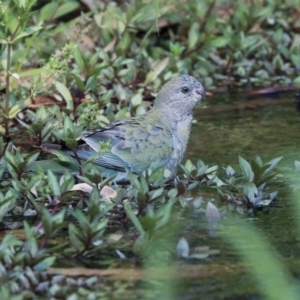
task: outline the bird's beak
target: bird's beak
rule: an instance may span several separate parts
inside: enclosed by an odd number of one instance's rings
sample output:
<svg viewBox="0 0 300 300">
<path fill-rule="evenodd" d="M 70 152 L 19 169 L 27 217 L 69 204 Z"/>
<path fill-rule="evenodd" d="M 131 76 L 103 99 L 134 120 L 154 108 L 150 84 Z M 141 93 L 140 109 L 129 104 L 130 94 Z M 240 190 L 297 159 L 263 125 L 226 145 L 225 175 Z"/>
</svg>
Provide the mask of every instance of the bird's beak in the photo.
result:
<svg viewBox="0 0 300 300">
<path fill-rule="evenodd" d="M 201 86 L 201 87 L 196 89 L 196 93 L 202 96 L 202 99 L 204 99 L 206 95 L 206 93 L 205 89 Z"/>
</svg>

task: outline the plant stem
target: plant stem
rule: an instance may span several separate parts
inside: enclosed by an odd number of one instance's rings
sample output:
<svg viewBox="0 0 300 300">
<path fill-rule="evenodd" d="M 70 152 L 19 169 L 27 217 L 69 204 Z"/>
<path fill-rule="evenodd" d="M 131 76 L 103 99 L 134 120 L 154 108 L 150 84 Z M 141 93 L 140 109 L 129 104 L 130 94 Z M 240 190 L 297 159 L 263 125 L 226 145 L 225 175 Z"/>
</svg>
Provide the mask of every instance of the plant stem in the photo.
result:
<svg viewBox="0 0 300 300">
<path fill-rule="evenodd" d="M 7 43 L 7 61 L 5 79 L 6 77 L 6 88 L 5 105 L 4 112 L 5 118 L 4 116 L 5 128 L 5 138 L 8 143 L 9 139 L 9 113 L 10 107 L 9 102 L 10 86 L 11 58 L 12 45 L 14 41 L 14 39 L 19 30 L 21 26 L 21 23 L 19 22 L 16 28 L 11 37 L 8 38 Z"/>
<path fill-rule="evenodd" d="M 5 104 L 5 108 L 4 112 L 5 118 L 4 117 L 5 127 L 5 138 L 8 143 L 9 139 L 9 102 L 10 84 L 10 69 L 11 65 L 10 61 L 11 57 L 11 53 L 12 43 L 10 38 L 7 45 L 7 61 L 5 79 L 6 77 L 6 87 Z"/>
<path fill-rule="evenodd" d="M 73 150 L 73 151 L 75 158 L 77 161 L 79 169 L 79 175 L 82 176 L 83 174 L 82 166 L 81 161 L 76 151 L 77 150 Z"/>
</svg>

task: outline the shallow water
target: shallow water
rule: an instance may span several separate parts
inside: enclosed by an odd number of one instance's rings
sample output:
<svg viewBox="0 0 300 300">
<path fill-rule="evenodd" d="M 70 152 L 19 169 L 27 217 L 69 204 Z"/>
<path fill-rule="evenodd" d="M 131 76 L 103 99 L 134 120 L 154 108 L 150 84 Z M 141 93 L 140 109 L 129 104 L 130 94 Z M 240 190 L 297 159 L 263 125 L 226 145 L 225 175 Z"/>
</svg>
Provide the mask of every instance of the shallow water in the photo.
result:
<svg viewBox="0 0 300 300">
<path fill-rule="evenodd" d="M 300 247 L 299 242 L 300 230 L 297 226 L 294 203 L 297 199 L 294 192 L 300 186 L 298 181 L 299 173 L 295 172 L 294 160 L 300 160 L 300 132 L 300 115 L 295 109 L 293 102 L 293 95 L 281 95 L 276 98 L 269 98 L 265 97 L 252 99 L 238 98 L 224 101 L 208 100 L 205 107 L 197 109 L 195 116 L 197 123 L 193 125 L 187 157 L 195 161 L 199 158 L 209 165 L 218 164 L 220 168 L 228 165 L 237 166 L 239 154 L 247 160 L 259 155 L 264 162 L 283 155 L 283 160 L 278 164 L 281 175 L 275 187 L 279 192 L 279 200 L 263 210 L 255 212 L 251 217 L 244 216 L 243 223 L 252 224 L 276 253 L 277 259 L 285 264 L 294 275 L 299 278 L 300 272 Z M 209 272 L 203 272 L 201 278 L 186 281 L 178 290 L 177 299 L 263 299 L 256 280 L 245 265 L 238 252 L 223 238 L 219 235 L 212 237 L 203 235 L 204 226 L 200 226 L 189 235 L 186 230 L 187 237 L 198 243 L 220 250 L 220 255 L 211 257 L 204 261 L 198 262 L 202 265 L 211 266 L 214 270 L 213 275 Z M 226 204 L 215 201 L 216 206 L 222 211 L 228 210 Z M 239 217 L 229 213 L 227 218 L 234 219 Z M 250 246 L 252 242 L 245 239 L 245 247 Z M 194 222 L 191 218 L 188 222 L 192 228 Z M 226 226 L 221 224 L 220 231 Z"/>
<path fill-rule="evenodd" d="M 209 105 L 196 111 L 195 118 L 198 122 L 193 127 L 189 149 L 188 156 L 199 157 L 209 164 L 233 164 L 237 162 L 237 156 L 241 155 L 247 158 L 252 158 L 256 155 L 260 155 L 264 162 L 278 156 L 284 156 L 284 163 L 287 165 L 294 160 L 297 156 L 300 158 L 299 148 L 300 144 L 300 135 L 299 131 L 300 121 L 300 115 L 295 109 L 292 96 L 282 95 L 282 98 L 269 98 L 233 100 L 231 103 L 221 104 L 217 101 L 208 99 Z M 248 105 L 253 101 L 254 105 Z"/>
</svg>

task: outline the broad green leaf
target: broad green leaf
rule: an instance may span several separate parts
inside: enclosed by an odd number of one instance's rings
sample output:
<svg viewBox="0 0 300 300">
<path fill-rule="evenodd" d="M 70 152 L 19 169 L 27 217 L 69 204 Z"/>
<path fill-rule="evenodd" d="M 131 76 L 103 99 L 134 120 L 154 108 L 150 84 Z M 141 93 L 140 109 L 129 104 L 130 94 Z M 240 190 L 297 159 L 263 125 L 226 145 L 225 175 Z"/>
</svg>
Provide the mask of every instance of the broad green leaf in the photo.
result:
<svg viewBox="0 0 300 300">
<path fill-rule="evenodd" d="M 186 165 L 184 165 L 186 169 L 190 172 L 191 172 L 196 169 L 195 165 L 191 162 L 192 161 L 188 159 L 185 164 Z"/>
<path fill-rule="evenodd" d="M 248 182 L 252 182 L 254 178 L 254 174 L 252 170 L 250 165 L 243 157 L 239 156 L 239 164 L 242 171 L 244 175 L 248 181 Z"/>
<path fill-rule="evenodd" d="M 246 195 L 250 200 L 254 198 L 257 194 L 258 196 L 258 190 L 255 184 L 253 183 L 248 183 L 243 185 L 243 191 L 244 195 Z"/>
<path fill-rule="evenodd" d="M 277 158 L 276 158 L 268 162 L 267 165 L 270 165 L 267 170 L 262 174 L 265 175 L 266 175 L 272 171 L 277 165 L 281 160 L 284 157 L 279 157 Z"/>
<path fill-rule="evenodd" d="M 98 67 L 97 67 L 92 70 L 90 74 L 92 77 L 92 75 L 96 75 L 98 76 L 101 70 L 102 70 L 108 67 L 109 66 L 105 63 L 100 64 Z"/>
<path fill-rule="evenodd" d="M 195 47 L 199 38 L 199 22 L 194 22 L 190 28 L 188 35 L 188 49 L 191 49 Z"/>
<path fill-rule="evenodd" d="M 11 119 L 15 118 L 18 113 L 25 108 L 32 102 L 30 98 L 27 99 L 23 101 L 18 101 L 17 104 L 11 107 L 9 113 L 9 118 Z"/>
<path fill-rule="evenodd" d="M 6 40 L 7 38 L 7 37 L 4 33 L 4 32 L 0 30 L 0 41 L 1 39 Z"/>
<path fill-rule="evenodd" d="M 71 110 L 71 112 L 74 108 L 74 106 L 73 99 L 69 90 L 64 84 L 58 81 L 56 81 L 55 84 L 56 88 L 61 95 L 62 95 L 65 100 L 67 104 L 67 109 Z"/>
<path fill-rule="evenodd" d="M 40 21 L 44 21 L 50 19 L 48 18 L 52 18 L 53 15 L 57 9 L 59 4 L 60 3 L 52 1 L 44 5 L 40 11 L 39 18 Z"/>
<path fill-rule="evenodd" d="M 75 81 L 78 88 L 81 92 L 84 92 L 85 88 L 84 83 L 78 75 L 74 73 L 71 73 L 71 74 Z"/>
<path fill-rule="evenodd" d="M 74 53 L 73 51 L 75 61 L 80 71 L 83 72 L 85 71 L 85 66 L 81 51 L 80 50 L 78 47 L 76 49 L 75 47 Z"/>
<path fill-rule="evenodd" d="M 170 221 L 172 209 L 173 207 L 174 202 L 170 200 L 168 203 L 160 207 L 157 213 L 158 216 L 161 216 L 157 222 L 156 229 L 163 227 L 165 225 Z"/>
<path fill-rule="evenodd" d="M 125 211 L 132 222 L 140 234 L 141 235 L 143 235 L 145 232 L 139 220 L 134 213 L 131 208 L 129 203 L 127 201 L 124 206 L 125 210 Z"/>
<path fill-rule="evenodd" d="M 33 76 L 37 76 L 43 73 L 44 72 L 45 72 L 44 70 L 40 68 L 39 69 L 35 68 L 37 69 L 30 69 L 20 73 L 19 74 L 20 77 Z"/>
<path fill-rule="evenodd" d="M 145 194 L 149 192 L 149 185 L 145 177 L 143 176 L 140 177 L 140 182 L 141 186 L 140 191 Z"/>
<path fill-rule="evenodd" d="M 226 46 L 228 42 L 228 38 L 226 37 L 215 37 L 207 40 L 206 45 L 213 46 L 211 47 L 215 47 L 217 48 Z"/>
<path fill-rule="evenodd" d="M 156 169 L 152 171 L 151 175 L 149 177 L 149 181 L 152 183 L 154 183 L 154 185 L 164 180 L 165 179 L 164 176 L 165 166 L 160 166 L 162 167 L 156 168 Z"/>
<path fill-rule="evenodd" d="M 53 265 L 56 259 L 56 257 L 54 256 L 50 256 L 52 257 L 48 257 L 41 261 L 35 265 L 33 266 L 33 270 L 36 271 L 43 271 L 48 269 L 49 267 Z"/>
<path fill-rule="evenodd" d="M 62 161 L 52 160 L 41 160 L 33 162 L 26 170 L 27 171 L 31 171 L 36 172 L 40 169 L 41 169 L 45 172 L 49 170 L 56 173 L 57 174 L 62 174 L 66 171 L 75 172 L 73 173 L 78 173 L 78 165 L 75 163 L 73 158 L 71 162 L 71 158 L 71 157 L 66 154 L 65 155 L 66 159 L 69 158 L 70 160 L 68 161 L 64 160 L 66 161 L 60 160 Z M 56 153 L 63 153 L 63 151 L 59 151 L 57 149 L 53 154 L 59 155 Z"/>
<path fill-rule="evenodd" d="M 166 57 L 161 60 L 157 62 L 153 68 L 153 70 L 149 71 L 146 77 L 145 83 L 148 84 L 157 78 L 157 77 L 167 66 L 169 62 L 169 57 Z"/>
<path fill-rule="evenodd" d="M 126 31 L 122 36 L 121 40 L 118 43 L 116 49 L 116 53 L 119 55 L 125 55 L 126 50 L 127 50 L 131 43 L 131 35 Z"/>
<path fill-rule="evenodd" d="M 140 183 L 137 177 L 138 176 L 134 174 L 128 170 L 126 170 L 127 175 L 130 181 L 132 186 L 134 186 L 138 191 L 140 188 Z"/>
<path fill-rule="evenodd" d="M 48 170 L 47 175 L 49 183 L 49 185 L 55 197 L 56 196 L 60 196 L 61 192 L 60 191 L 60 187 L 58 181 L 56 177 L 51 170 Z"/>
<path fill-rule="evenodd" d="M 134 95 L 131 99 L 131 103 L 134 107 L 140 105 L 142 102 L 142 94 L 138 93 Z"/>
<path fill-rule="evenodd" d="M 94 76 L 89 77 L 86 83 L 85 90 L 87 92 L 95 88 L 97 84 L 99 84 L 98 80 L 96 75 L 92 75 Z"/>
<path fill-rule="evenodd" d="M 80 5 L 79 2 L 75 1 L 67 1 L 59 7 L 56 11 L 56 12 L 53 17 L 54 19 L 65 15 L 77 9 L 79 6 Z"/>
<path fill-rule="evenodd" d="M 44 27 L 40 25 L 35 25 L 37 26 L 33 26 L 26 28 L 21 32 L 14 38 L 14 42 L 19 39 L 23 37 L 28 36 L 42 29 Z"/>
</svg>

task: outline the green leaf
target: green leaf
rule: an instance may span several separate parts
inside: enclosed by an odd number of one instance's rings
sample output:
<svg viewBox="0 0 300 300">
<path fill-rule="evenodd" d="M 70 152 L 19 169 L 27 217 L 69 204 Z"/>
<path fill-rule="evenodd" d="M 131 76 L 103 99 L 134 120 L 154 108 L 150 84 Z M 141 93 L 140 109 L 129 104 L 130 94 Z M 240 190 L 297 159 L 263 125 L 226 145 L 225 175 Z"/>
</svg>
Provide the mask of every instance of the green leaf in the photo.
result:
<svg viewBox="0 0 300 300">
<path fill-rule="evenodd" d="M 6 151 L 5 154 L 5 159 L 8 164 L 13 168 L 15 172 L 18 172 L 17 160 L 15 156 L 9 151 Z"/>
<path fill-rule="evenodd" d="M 20 77 L 35 76 L 37 76 L 43 73 L 44 72 L 46 72 L 41 68 L 37 69 L 31 69 L 24 71 L 20 73 L 19 74 Z"/>
<path fill-rule="evenodd" d="M 246 195 L 249 199 L 250 200 L 254 198 L 258 193 L 258 190 L 255 184 L 253 183 L 248 183 L 243 185 L 243 191 L 244 195 Z"/>
<path fill-rule="evenodd" d="M 125 32 L 122 36 L 121 40 L 118 42 L 115 52 L 116 50 L 117 55 L 124 55 L 124 54 L 130 45 L 131 43 L 131 34 L 130 36 L 129 32 L 125 31 Z"/>
<path fill-rule="evenodd" d="M 52 217 L 48 209 L 44 208 L 43 207 L 42 214 L 42 218 L 43 229 L 45 236 L 49 237 L 51 235 L 52 227 Z"/>
<path fill-rule="evenodd" d="M 86 93 L 87 92 L 95 88 L 99 83 L 96 75 L 92 75 L 94 76 L 89 77 L 86 84 L 85 89 Z"/>
<path fill-rule="evenodd" d="M 71 138 L 73 139 L 75 135 L 75 130 L 74 125 L 70 117 L 68 116 L 66 116 L 64 120 L 63 134 L 65 139 L 66 140 Z"/>
<path fill-rule="evenodd" d="M 50 257 L 46 258 L 35 265 L 34 264 L 33 270 L 36 271 L 42 271 L 46 270 L 51 266 L 53 265 L 56 259 L 55 255 Z"/>
<path fill-rule="evenodd" d="M 90 74 L 91 76 L 94 75 L 99 75 L 100 71 L 108 67 L 109 66 L 105 63 L 100 64 L 98 67 L 97 67 L 92 70 Z"/>
<path fill-rule="evenodd" d="M 254 174 L 252 170 L 250 165 L 243 157 L 239 156 L 239 164 L 242 171 L 244 175 L 248 181 L 248 182 L 252 182 L 254 178 Z"/>
<path fill-rule="evenodd" d="M 185 168 L 189 171 L 187 172 L 192 172 L 193 170 L 197 170 L 196 169 L 195 165 L 191 162 L 192 161 L 188 159 L 185 164 L 185 166 L 184 164 Z"/>
<path fill-rule="evenodd" d="M 142 94 L 138 93 L 134 95 L 131 99 L 131 104 L 135 107 L 141 104 L 142 102 Z"/>
<path fill-rule="evenodd" d="M 85 91 L 85 87 L 84 83 L 78 75 L 74 73 L 71 73 L 71 74 L 75 81 L 78 88 L 81 92 L 84 92 Z"/>
<path fill-rule="evenodd" d="M 194 22 L 190 28 L 188 35 L 188 49 L 191 49 L 195 47 L 199 38 L 199 22 Z"/>
<path fill-rule="evenodd" d="M 167 66 L 169 62 L 169 57 L 166 57 L 157 62 L 153 68 L 153 70 L 149 71 L 146 77 L 145 83 L 148 84 L 157 78 L 157 77 Z"/>
<path fill-rule="evenodd" d="M 51 170 L 48 170 L 47 175 L 49 181 L 49 185 L 54 195 L 58 197 L 59 196 L 61 195 L 60 188 L 58 181 L 56 177 Z"/>
<path fill-rule="evenodd" d="M 126 171 L 127 175 L 129 180 L 130 180 L 131 185 L 133 186 L 138 190 L 139 190 L 141 185 L 140 184 L 139 179 L 138 181 L 137 175 L 133 174 L 131 171 L 127 170 Z"/>
<path fill-rule="evenodd" d="M 75 61 L 80 71 L 83 72 L 85 71 L 85 66 L 84 61 L 82 57 L 82 54 L 79 48 L 77 48 L 79 47 L 75 48 L 74 53 L 73 51 Z"/>
<path fill-rule="evenodd" d="M 164 226 L 170 221 L 171 215 L 172 210 L 174 202 L 170 201 L 168 203 L 160 207 L 157 213 L 157 215 L 159 215 L 162 217 L 158 220 L 157 224 L 156 229 L 160 228 Z"/>
<path fill-rule="evenodd" d="M 0 29 L 0 39 L 6 40 L 7 38 L 6 34 L 2 31 Z"/>
<path fill-rule="evenodd" d="M 227 37 L 216 37 L 214 38 L 208 39 L 206 43 L 206 45 L 213 47 L 214 47 L 218 48 L 223 47 L 227 45 L 228 41 Z"/>
<path fill-rule="evenodd" d="M 0 219 L 1 223 L 3 221 L 3 217 L 5 217 L 5 216 L 9 210 L 10 206 L 11 208 L 15 202 L 16 198 L 16 195 L 14 195 L 9 191 L 8 191 L 5 196 L 0 192 Z"/>
<path fill-rule="evenodd" d="M 78 251 L 76 252 L 80 252 L 83 247 L 83 243 L 80 240 L 78 236 L 80 234 L 78 229 L 71 223 L 70 223 L 68 227 L 69 238 L 73 247 Z"/>
<path fill-rule="evenodd" d="M 31 166 L 33 162 L 35 162 L 38 157 L 40 153 L 38 152 L 36 153 L 35 153 L 28 157 L 27 160 L 26 168 L 30 167 L 30 164 Z"/>
<path fill-rule="evenodd" d="M 58 81 L 56 81 L 55 84 L 56 88 L 61 95 L 62 95 L 65 100 L 67 104 L 67 109 L 71 110 L 71 112 L 74 108 L 74 106 L 73 99 L 69 90 L 64 84 Z"/>
<path fill-rule="evenodd" d="M 44 27 L 40 25 L 35 25 L 37 26 L 33 26 L 26 28 L 15 37 L 13 42 L 15 42 L 17 40 L 26 36 L 28 36 L 42 29 Z"/>
<path fill-rule="evenodd" d="M 149 192 L 149 185 L 145 177 L 143 176 L 140 177 L 140 182 L 141 188 L 140 186 L 140 191 L 145 194 Z"/>
<path fill-rule="evenodd" d="M 263 173 L 263 177 L 264 176 L 271 172 L 277 165 L 280 161 L 281 161 L 282 157 L 277 157 L 279 158 L 276 158 L 272 160 L 265 164 L 270 165 L 267 170 Z"/>
<path fill-rule="evenodd" d="M 56 11 L 56 12 L 53 17 L 55 19 L 70 13 L 71 12 L 77 9 L 79 6 L 80 5 L 79 2 L 75 1 L 67 1 L 67 2 L 61 5 Z"/>
<path fill-rule="evenodd" d="M 30 11 L 20 16 L 20 22 L 23 23 L 24 23 L 33 16 L 37 14 L 38 12 L 38 10 L 34 10 L 36 11 Z"/>
<path fill-rule="evenodd" d="M 12 106 L 9 111 L 9 116 L 7 116 L 11 119 L 15 118 L 18 113 L 25 108 L 32 102 L 30 98 L 27 99 L 23 101 L 18 101 L 16 105 Z"/>
<path fill-rule="evenodd" d="M 140 234 L 141 235 L 143 235 L 145 232 L 139 220 L 134 213 L 131 208 L 129 203 L 127 201 L 124 206 L 125 211 L 132 222 Z"/>
<path fill-rule="evenodd" d="M 164 180 L 165 180 L 164 176 L 165 166 L 160 166 L 162 167 L 157 168 L 153 171 L 152 172 L 150 176 L 149 177 L 149 181 L 155 185 Z"/>
<path fill-rule="evenodd" d="M 52 1 L 44 5 L 40 11 L 39 18 L 40 21 L 45 21 L 51 19 L 53 15 L 57 9 L 59 4 L 60 3 Z"/>
<path fill-rule="evenodd" d="M 205 172 L 205 174 L 209 174 L 214 172 L 217 171 L 218 167 L 218 165 L 214 165 L 214 166 L 208 168 Z"/>
</svg>

